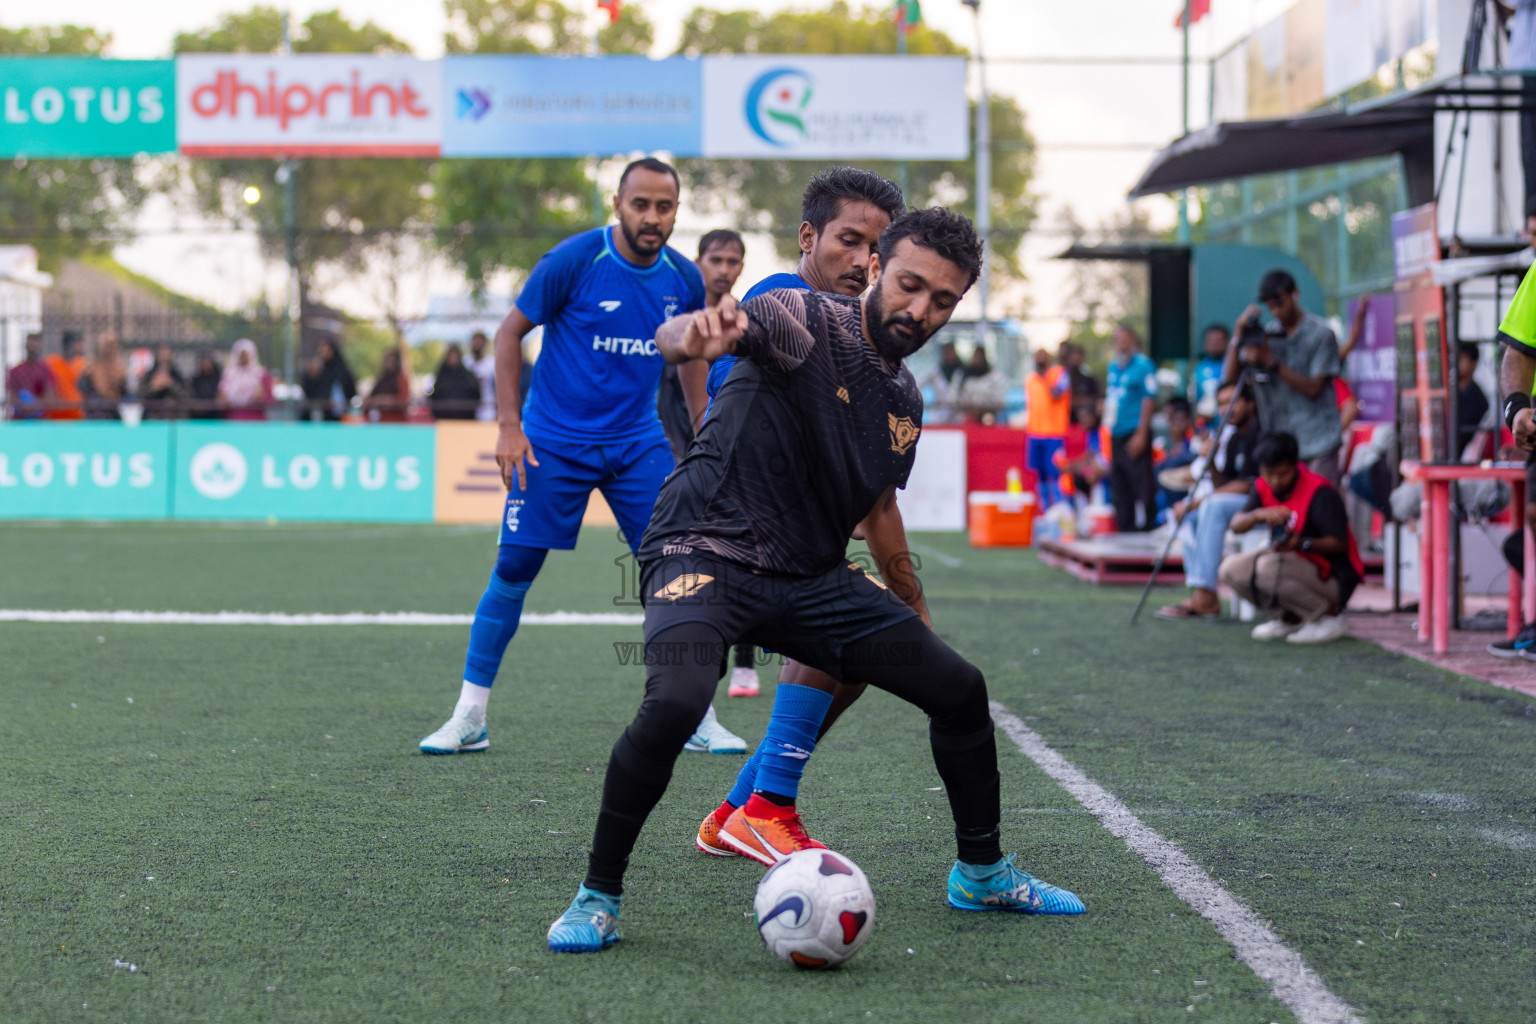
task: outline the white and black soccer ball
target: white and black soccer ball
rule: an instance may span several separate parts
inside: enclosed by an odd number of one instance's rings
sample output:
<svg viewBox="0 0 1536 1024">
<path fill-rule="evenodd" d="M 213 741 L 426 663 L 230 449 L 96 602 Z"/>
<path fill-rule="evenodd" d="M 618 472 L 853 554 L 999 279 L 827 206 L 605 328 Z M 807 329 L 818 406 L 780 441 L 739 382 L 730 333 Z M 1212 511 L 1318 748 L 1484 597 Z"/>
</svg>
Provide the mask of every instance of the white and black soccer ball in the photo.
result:
<svg viewBox="0 0 1536 1024">
<path fill-rule="evenodd" d="M 770 868 L 760 882 L 753 902 L 758 930 L 768 949 L 778 958 L 807 969 L 832 969 L 852 957 L 868 938 L 874 926 L 875 900 L 864 873 L 849 858 L 828 849 L 799 850 Z"/>
</svg>

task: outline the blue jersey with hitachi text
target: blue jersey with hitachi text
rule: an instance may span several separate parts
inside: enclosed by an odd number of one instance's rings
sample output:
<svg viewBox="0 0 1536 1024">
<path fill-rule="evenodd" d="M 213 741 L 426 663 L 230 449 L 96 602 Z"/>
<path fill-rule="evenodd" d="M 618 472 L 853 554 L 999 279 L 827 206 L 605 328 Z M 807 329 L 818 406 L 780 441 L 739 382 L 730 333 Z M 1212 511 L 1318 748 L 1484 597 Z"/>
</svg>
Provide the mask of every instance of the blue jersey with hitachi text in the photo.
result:
<svg viewBox="0 0 1536 1024">
<path fill-rule="evenodd" d="M 762 279 L 749 290 L 740 302 L 745 302 L 769 291 L 787 289 L 813 290 L 809 284 L 796 274 L 778 273 Z M 733 355 L 727 355 L 716 359 L 711 366 L 707 381 L 707 393 L 711 401 L 718 392 L 736 361 L 737 357 Z"/>
<path fill-rule="evenodd" d="M 698 266 L 668 245 L 650 266 L 639 266 L 624 259 L 614 247 L 612 226 L 577 234 L 556 246 L 540 259 L 516 300 L 516 306 L 530 321 L 543 327 L 542 343 L 533 382 L 523 413 L 523 428 L 530 437 L 580 443 L 626 441 L 663 433 L 656 411 L 656 397 L 664 361 L 654 341 L 657 328 L 671 316 L 703 308 L 705 290 Z"/>
</svg>

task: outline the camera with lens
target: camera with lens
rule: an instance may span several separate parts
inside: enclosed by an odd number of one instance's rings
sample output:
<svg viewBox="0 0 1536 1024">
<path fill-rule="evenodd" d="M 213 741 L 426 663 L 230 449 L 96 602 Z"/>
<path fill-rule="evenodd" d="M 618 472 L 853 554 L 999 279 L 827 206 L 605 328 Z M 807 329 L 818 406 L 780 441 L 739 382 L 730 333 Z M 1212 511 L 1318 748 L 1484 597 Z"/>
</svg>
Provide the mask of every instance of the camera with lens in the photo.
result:
<svg viewBox="0 0 1536 1024">
<path fill-rule="evenodd" d="M 1251 350 L 1269 346 L 1271 335 L 1262 324 L 1255 320 L 1244 323 L 1237 337 L 1236 342 L 1239 347 L 1239 354 L 1246 350 Z M 1255 379 L 1260 382 L 1268 381 L 1268 372 L 1253 364 L 1248 364 Z"/>
<path fill-rule="evenodd" d="M 1270 535 L 1271 545 L 1277 547 L 1289 541 L 1294 535 L 1293 531 L 1287 526 L 1279 525 L 1271 526 Z"/>
</svg>

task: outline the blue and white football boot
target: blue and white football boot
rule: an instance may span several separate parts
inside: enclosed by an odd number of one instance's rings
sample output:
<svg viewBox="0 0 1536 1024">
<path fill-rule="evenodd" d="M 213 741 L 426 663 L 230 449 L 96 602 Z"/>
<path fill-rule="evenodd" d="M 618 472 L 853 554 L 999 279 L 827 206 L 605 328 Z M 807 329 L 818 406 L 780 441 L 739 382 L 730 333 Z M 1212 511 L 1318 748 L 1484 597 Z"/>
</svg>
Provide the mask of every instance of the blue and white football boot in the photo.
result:
<svg viewBox="0 0 1536 1024">
<path fill-rule="evenodd" d="M 1040 880 L 1014 865 L 1015 853 L 991 865 L 973 865 L 956 861 L 948 878 L 948 903 L 953 908 L 969 911 L 997 911 L 1044 915 L 1078 915 L 1086 912 L 1085 904 L 1073 893 Z"/>
<path fill-rule="evenodd" d="M 622 897 L 597 891 L 582 885 L 568 909 L 552 923 L 547 934 L 548 946 L 555 952 L 587 953 L 599 951 L 621 940 L 616 928 Z"/>
</svg>

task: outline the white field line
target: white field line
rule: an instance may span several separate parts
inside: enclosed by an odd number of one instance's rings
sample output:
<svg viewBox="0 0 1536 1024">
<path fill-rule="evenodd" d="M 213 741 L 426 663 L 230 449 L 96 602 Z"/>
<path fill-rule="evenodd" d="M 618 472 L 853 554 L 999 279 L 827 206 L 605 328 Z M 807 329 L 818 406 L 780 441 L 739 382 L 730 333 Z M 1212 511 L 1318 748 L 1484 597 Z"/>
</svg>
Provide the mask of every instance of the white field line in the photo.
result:
<svg viewBox="0 0 1536 1024">
<path fill-rule="evenodd" d="M 408 612 L 374 613 L 301 614 L 224 611 L 212 613 L 185 612 L 45 610 L 0 609 L 0 622 L 62 623 L 67 624 L 319 626 L 379 625 L 392 626 L 469 626 L 473 621 L 473 615 Z M 585 613 L 559 611 L 551 613 L 524 613 L 520 625 L 639 625 L 643 623 L 643 615 L 624 613 Z"/>
<path fill-rule="evenodd" d="M 1355 1010 L 1328 989 L 1322 979 L 1255 914 L 1209 876 L 1182 849 L 1144 824 L 1126 805 L 1074 766 L 999 702 L 990 703 L 995 722 L 1017 747 L 1133 851 L 1151 866 L 1178 897 L 1211 923 L 1242 960 L 1269 986 L 1276 998 L 1291 1010 L 1300 1024 L 1363 1024 Z"/>
</svg>

